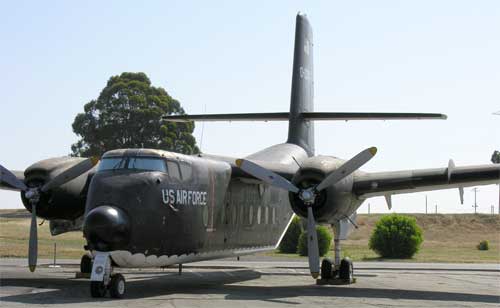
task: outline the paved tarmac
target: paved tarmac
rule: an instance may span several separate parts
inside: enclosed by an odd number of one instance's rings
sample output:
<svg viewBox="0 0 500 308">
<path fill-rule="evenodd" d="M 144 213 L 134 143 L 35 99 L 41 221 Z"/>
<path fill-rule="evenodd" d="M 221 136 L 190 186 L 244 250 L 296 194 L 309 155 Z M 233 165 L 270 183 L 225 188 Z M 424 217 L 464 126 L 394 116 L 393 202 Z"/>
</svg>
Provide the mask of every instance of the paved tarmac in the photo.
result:
<svg viewBox="0 0 500 308">
<path fill-rule="evenodd" d="M 88 279 L 75 279 L 75 273 L 79 267 L 77 260 L 60 261 L 61 268 L 48 268 L 49 260 L 42 260 L 35 273 L 29 273 L 26 259 L 0 259 L 0 307 L 40 306 L 57 305 L 64 307 L 204 307 L 274 307 L 306 305 L 312 307 L 438 307 L 500 307 L 500 264 L 443 264 L 421 263 L 354 262 L 356 284 L 318 286 L 309 275 L 306 262 L 264 257 L 243 257 L 240 262 L 233 259 L 201 262 L 184 265 L 183 273 L 179 276 L 177 268 L 130 270 L 117 270 L 124 273 L 127 283 L 126 298 L 119 300 L 107 298 L 95 299 L 90 297 Z"/>
</svg>

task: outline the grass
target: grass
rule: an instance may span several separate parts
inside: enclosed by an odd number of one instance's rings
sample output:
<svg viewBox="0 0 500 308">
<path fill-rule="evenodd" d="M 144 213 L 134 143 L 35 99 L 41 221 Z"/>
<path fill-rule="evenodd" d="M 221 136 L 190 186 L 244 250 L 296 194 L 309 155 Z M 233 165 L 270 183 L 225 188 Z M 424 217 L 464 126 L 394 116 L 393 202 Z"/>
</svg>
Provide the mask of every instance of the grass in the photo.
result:
<svg viewBox="0 0 500 308">
<path fill-rule="evenodd" d="M 0 257 L 27 257 L 29 236 L 30 220 L 30 214 L 24 210 L 0 210 Z M 43 225 L 38 227 L 38 258 L 53 258 L 54 243 L 57 243 L 57 258 L 80 258 L 85 252 L 83 248 L 85 242 L 81 232 L 71 232 L 55 236 L 50 235 L 48 220 L 42 224 Z M 37 223 L 41 223 L 40 218 Z"/>
<path fill-rule="evenodd" d="M 419 252 L 411 259 L 399 259 L 396 261 L 423 262 L 481 263 L 500 263 L 500 215 L 468 214 L 407 214 L 416 218 L 418 224 L 423 230 L 424 241 Z M 358 215 L 358 224 L 359 228 L 352 233 L 347 240 L 341 242 L 342 256 L 348 256 L 355 261 L 380 261 L 388 259 L 382 259 L 374 252 L 368 248 L 368 241 L 375 224 L 382 215 L 378 214 Z M 488 240 L 490 244 L 488 251 L 480 251 L 476 247 L 481 240 Z M 274 252 L 269 254 L 285 257 L 299 257 L 295 254 L 283 254 Z M 334 252 L 330 251 L 327 256 L 332 257 Z"/>
<path fill-rule="evenodd" d="M 486 263 L 500 263 L 500 215 L 468 214 L 428 214 L 410 214 L 417 219 L 417 224 L 423 229 L 424 241 L 420 251 L 413 258 L 399 261 L 424 262 Z M 0 257 L 27 257 L 30 220 L 29 214 L 24 210 L 0 210 Z M 85 242 L 81 232 L 72 232 L 51 237 L 47 221 L 42 226 L 38 227 L 39 243 L 39 258 L 53 258 L 54 243 L 57 243 L 57 258 L 80 258 L 85 252 L 83 248 Z M 359 228 L 350 235 L 349 240 L 342 241 L 342 248 L 343 256 L 348 256 L 354 260 L 363 260 L 368 261 L 381 260 L 375 253 L 368 248 L 369 237 L 376 222 L 382 215 L 378 214 L 358 215 L 357 221 Z M 488 240 L 490 245 L 488 251 L 479 251 L 476 246 L 482 240 Z M 284 254 L 272 252 L 266 255 L 297 258 L 297 254 Z M 333 251 L 327 255 L 333 257 Z"/>
</svg>

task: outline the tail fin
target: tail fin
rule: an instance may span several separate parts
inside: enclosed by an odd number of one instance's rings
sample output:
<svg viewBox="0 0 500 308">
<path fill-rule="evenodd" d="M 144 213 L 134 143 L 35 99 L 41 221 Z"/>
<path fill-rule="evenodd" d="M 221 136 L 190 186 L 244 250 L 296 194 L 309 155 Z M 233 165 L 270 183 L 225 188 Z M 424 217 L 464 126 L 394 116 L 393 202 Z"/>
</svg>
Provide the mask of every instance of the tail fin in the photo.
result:
<svg viewBox="0 0 500 308">
<path fill-rule="evenodd" d="M 446 115 L 435 113 L 408 113 L 364 112 L 313 112 L 314 85 L 313 78 L 313 42 L 312 29 L 306 15 L 299 13 L 296 18 L 296 27 L 291 95 L 290 112 L 260 113 L 214 114 L 187 115 L 183 114 L 165 115 L 161 119 L 172 122 L 207 121 L 289 121 L 288 137 L 287 142 L 301 146 L 310 156 L 314 156 L 314 121 L 332 120 L 337 121 L 370 120 L 409 120 L 432 119 L 446 119 Z"/>
<path fill-rule="evenodd" d="M 296 18 L 295 44 L 294 49 L 293 72 L 292 81 L 288 137 L 287 142 L 301 146 L 306 150 L 309 156 L 314 155 L 314 127 L 313 122 L 304 118 L 301 114 L 305 112 L 313 112 L 314 106 L 313 101 L 314 93 L 313 70 L 313 42 L 312 29 L 306 15 L 299 13 Z"/>
</svg>

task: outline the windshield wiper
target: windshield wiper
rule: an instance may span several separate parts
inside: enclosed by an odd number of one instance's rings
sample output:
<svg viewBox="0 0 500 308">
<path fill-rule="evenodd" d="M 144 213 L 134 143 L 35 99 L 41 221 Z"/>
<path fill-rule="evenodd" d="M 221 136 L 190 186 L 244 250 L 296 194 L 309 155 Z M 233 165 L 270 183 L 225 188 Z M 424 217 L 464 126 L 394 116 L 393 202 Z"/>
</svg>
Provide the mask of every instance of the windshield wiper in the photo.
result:
<svg viewBox="0 0 500 308">
<path fill-rule="evenodd" d="M 120 169 L 121 164 L 122 166 L 122 161 L 123 163 L 126 159 L 125 155 L 124 157 L 121 158 L 120 161 L 119 161 L 110 169 L 113 170 Z"/>
</svg>

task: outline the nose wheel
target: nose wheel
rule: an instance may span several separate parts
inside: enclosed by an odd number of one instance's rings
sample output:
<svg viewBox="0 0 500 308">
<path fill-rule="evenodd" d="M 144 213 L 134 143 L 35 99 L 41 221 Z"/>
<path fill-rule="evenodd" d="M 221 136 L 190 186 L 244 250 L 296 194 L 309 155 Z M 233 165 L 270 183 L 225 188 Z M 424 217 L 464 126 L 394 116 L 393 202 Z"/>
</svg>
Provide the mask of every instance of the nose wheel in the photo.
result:
<svg viewBox="0 0 500 308">
<path fill-rule="evenodd" d="M 109 287 L 110 296 L 113 298 L 123 298 L 125 294 L 125 278 L 120 274 L 115 274 L 111 276 L 111 279 Z"/>
<path fill-rule="evenodd" d="M 84 274 L 90 274 L 92 271 L 92 259 L 90 255 L 86 254 L 82 256 L 80 264 L 80 272 Z"/>
<path fill-rule="evenodd" d="M 117 273 L 112 273 L 113 269 L 111 265 L 111 261 L 108 252 L 102 252 L 96 251 L 92 266 L 91 273 L 90 292 L 92 297 L 97 298 L 105 297 L 108 291 L 112 298 L 123 298 L 125 294 L 126 286 L 124 275 Z"/>
</svg>

